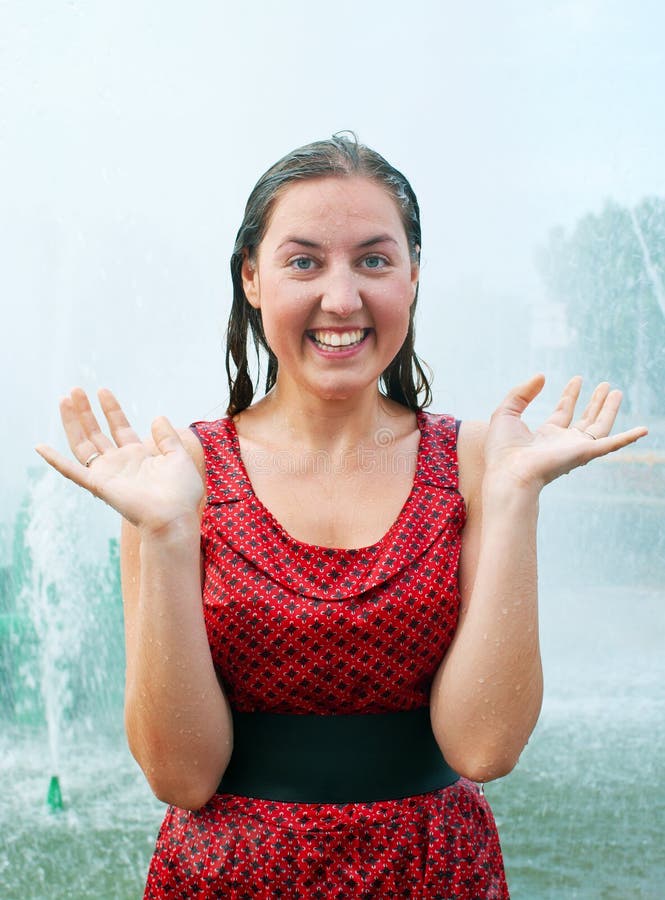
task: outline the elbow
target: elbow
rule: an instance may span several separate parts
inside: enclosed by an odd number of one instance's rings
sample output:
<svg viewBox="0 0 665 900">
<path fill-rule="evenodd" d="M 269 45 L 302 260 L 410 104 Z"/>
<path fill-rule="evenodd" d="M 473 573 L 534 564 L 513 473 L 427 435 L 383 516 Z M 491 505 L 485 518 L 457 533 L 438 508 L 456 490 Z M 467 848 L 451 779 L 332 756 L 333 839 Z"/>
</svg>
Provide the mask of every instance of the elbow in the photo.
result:
<svg viewBox="0 0 665 900">
<path fill-rule="evenodd" d="M 216 792 L 217 784 L 213 785 L 202 782 L 185 784 L 181 783 L 174 784 L 166 779 L 146 776 L 150 787 L 157 799 L 162 803 L 182 809 L 194 812 L 200 810 L 209 802 Z"/>
<path fill-rule="evenodd" d="M 489 754 L 485 756 L 468 756 L 461 758 L 456 763 L 446 757 L 447 763 L 461 776 L 477 783 L 486 783 L 507 776 L 515 767 L 519 759 L 519 754 L 498 754 L 494 755 Z"/>
<path fill-rule="evenodd" d="M 156 798 L 163 803 L 190 811 L 197 811 L 206 805 L 215 794 L 225 768 L 220 771 L 217 767 L 210 767 L 207 772 L 201 771 L 194 767 L 175 767 L 166 763 L 149 767 L 143 765 L 139 762 L 150 787 Z"/>
<path fill-rule="evenodd" d="M 163 803 L 183 809 L 193 811 L 199 810 L 207 804 L 214 795 L 225 771 L 231 756 L 231 746 L 227 747 L 223 753 L 205 754 L 201 760 L 188 753 L 184 759 L 180 754 L 174 755 L 158 741 L 149 746 L 149 742 L 133 740 L 128 732 L 129 749 L 142 770 L 150 788 L 157 799 Z"/>
<path fill-rule="evenodd" d="M 527 741 L 500 740 L 496 736 L 480 738 L 475 734 L 466 739 L 452 741 L 448 734 L 445 740 L 437 739 L 439 747 L 448 765 L 461 776 L 477 783 L 485 783 L 507 776 L 516 766 Z"/>
<path fill-rule="evenodd" d="M 504 777 L 512 772 L 517 765 L 522 753 L 528 742 L 537 721 L 540 708 L 540 695 L 536 695 L 531 705 L 519 721 L 502 717 L 496 717 L 488 721 L 479 721 L 477 717 L 464 720 L 453 728 L 449 716 L 442 728 L 440 717 L 432 719 L 433 732 L 438 745 L 448 765 L 460 775 L 476 783 L 484 783 Z"/>
</svg>

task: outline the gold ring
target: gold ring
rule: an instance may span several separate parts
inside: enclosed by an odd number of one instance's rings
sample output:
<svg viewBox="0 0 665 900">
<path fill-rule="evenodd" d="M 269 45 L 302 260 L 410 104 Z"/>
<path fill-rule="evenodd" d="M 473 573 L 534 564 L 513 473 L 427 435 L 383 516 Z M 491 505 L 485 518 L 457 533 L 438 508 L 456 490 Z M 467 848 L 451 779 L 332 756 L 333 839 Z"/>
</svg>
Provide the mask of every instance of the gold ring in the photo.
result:
<svg viewBox="0 0 665 900">
<path fill-rule="evenodd" d="M 84 463 L 85 467 L 89 467 L 95 459 L 101 456 L 101 452 L 95 451 L 97 452 L 92 453 L 85 461 Z"/>
</svg>

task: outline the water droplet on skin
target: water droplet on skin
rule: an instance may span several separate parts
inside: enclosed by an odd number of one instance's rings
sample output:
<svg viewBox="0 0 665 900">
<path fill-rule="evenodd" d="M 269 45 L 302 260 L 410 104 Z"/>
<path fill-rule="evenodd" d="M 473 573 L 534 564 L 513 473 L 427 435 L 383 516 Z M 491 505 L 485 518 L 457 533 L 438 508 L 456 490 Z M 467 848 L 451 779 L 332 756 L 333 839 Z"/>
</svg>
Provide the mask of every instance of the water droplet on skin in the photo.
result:
<svg viewBox="0 0 665 900">
<path fill-rule="evenodd" d="M 479 678 L 478 681 L 479 684 L 484 684 L 485 682 L 485 678 Z"/>
</svg>

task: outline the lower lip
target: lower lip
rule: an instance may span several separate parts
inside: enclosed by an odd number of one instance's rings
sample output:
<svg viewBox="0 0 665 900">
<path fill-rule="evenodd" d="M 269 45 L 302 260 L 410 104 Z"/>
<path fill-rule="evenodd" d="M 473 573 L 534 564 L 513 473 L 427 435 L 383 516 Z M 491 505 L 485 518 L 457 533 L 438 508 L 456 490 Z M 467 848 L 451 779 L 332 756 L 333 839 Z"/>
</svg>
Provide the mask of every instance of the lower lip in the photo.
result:
<svg viewBox="0 0 665 900">
<path fill-rule="evenodd" d="M 366 333 L 362 340 L 352 345 L 345 347 L 341 347 L 329 350 L 323 348 L 308 334 L 308 338 L 318 355 L 327 359 L 347 359 L 359 353 L 366 344 L 372 331 L 370 328 Z"/>
</svg>

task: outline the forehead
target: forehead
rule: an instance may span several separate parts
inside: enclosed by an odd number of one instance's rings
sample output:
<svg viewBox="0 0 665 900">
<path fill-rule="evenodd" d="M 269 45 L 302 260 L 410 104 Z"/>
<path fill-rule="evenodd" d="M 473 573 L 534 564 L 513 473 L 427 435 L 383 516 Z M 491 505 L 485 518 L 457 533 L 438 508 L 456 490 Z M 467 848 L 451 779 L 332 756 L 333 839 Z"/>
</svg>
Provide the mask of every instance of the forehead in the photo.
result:
<svg viewBox="0 0 665 900">
<path fill-rule="evenodd" d="M 276 238 L 285 231 L 290 231 L 294 228 L 307 228 L 327 232 L 349 229 L 378 229 L 397 233 L 394 238 L 405 237 L 405 230 L 398 205 L 390 191 L 381 184 L 362 176 L 333 176 L 290 183 L 279 195 L 272 210 L 264 239 Z"/>
</svg>

